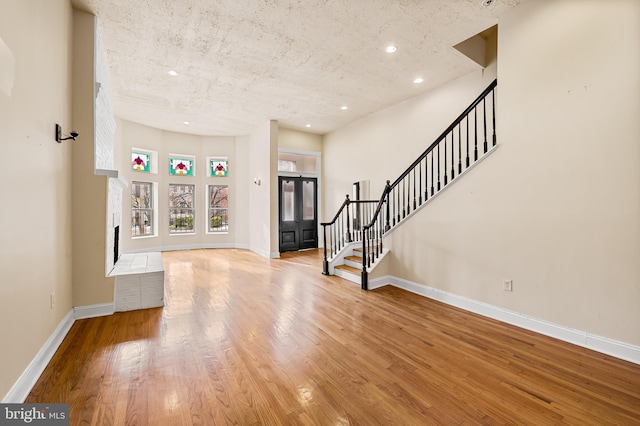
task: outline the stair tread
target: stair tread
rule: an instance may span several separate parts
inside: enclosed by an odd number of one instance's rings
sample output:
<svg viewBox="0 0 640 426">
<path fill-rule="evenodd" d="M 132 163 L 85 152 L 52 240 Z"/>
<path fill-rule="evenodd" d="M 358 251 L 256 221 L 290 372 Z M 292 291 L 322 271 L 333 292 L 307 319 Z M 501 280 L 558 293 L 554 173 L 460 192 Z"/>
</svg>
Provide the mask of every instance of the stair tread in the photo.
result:
<svg viewBox="0 0 640 426">
<path fill-rule="evenodd" d="M 354 274 L 360 274 L 361 270 L 347 265 L 338 265 L 334 267 L 336 268 L 334 269 L 338 269 Z"/>
<path fill-rule="evenodd" d="M 353 255 L 351 256 L 347 256 L 346 255 L 345 260 L 353 261 L 354 262 L 362 263 L 362 256 L 357 256 Z"/>
<path fill-rule="evenodd" d="M 376 250 L 376 248 L 379 248 L 379 245 L 370 245 L 372 246 L 367 246 L 367 250 L 368 252 Z M 360 247 L 354 248 L 353 251 L 356 252 L 360 253 L 363 251 L 361 245 Z"/>
</svg>

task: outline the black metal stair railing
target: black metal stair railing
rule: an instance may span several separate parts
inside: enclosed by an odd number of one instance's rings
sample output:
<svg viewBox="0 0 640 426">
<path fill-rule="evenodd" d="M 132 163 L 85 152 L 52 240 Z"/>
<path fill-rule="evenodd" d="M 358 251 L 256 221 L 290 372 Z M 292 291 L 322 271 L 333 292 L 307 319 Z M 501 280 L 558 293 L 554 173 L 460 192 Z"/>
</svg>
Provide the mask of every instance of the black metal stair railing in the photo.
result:
<svg viewBox="0 0 640 426">
<path fill-rule="evenodd" d="M 363 236 L 362 227 L 362 223 L 369 223 L 373 216 L 374 209 L 379 200 L 350 200 L 348 193 L 345 199 L 332 221 L 320 224 L 323 228 L 324 246 L 323 274 L 329 275 L 329 260 L 343 249 L 349 243 L 361 241 Z"/>
<path fill-rule="evenodd" d="M 362 239 L 362 259 L 361 286 L 362 290 L 368 290 L 368 269 L 371 265 L 383 253 L 383 237 L 384 233 L 390 230 L 390 205 L 388 196 L 391 190 L 390 182 L 388 179 L 379 201 L 377 202 L 375 210 L 370 221 L 362 227 L 363 238 Z"/>
<path fill-rule="evenodd" d="M 388 181 L 379 200 L 377 200 L 370 221 L 364 221 L 361 229 L 363 260 L 361 276 L 363 289 L 368 290 L 368 269 L 383 253 L 383 235 L 397 225 L 468 169 L 497 143 L 496 132 L 496 93 L 497 80 L 494 80 L 412 164 L 392 183 Z"/>
</svg>

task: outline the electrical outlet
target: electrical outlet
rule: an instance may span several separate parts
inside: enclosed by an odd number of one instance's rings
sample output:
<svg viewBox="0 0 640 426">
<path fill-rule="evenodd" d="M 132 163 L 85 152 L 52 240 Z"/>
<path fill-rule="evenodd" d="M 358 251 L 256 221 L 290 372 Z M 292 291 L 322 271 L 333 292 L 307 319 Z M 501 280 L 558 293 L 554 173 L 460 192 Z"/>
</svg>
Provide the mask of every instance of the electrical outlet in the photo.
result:
<svg viewBox="0 0 640 426">
<path fill-rule="evenodd" d="M 50 296 L 50 307 L 53 311 L 53 309 L 55 305 L 55 293 L 51 293 Z"/>
<path fill-rule="evenodd" d="M 504 280 L 503 283 L 503 290 L 506 291 L 512 291 L 513 289 L 513 284 L 512 280 Z"/>
</svg>

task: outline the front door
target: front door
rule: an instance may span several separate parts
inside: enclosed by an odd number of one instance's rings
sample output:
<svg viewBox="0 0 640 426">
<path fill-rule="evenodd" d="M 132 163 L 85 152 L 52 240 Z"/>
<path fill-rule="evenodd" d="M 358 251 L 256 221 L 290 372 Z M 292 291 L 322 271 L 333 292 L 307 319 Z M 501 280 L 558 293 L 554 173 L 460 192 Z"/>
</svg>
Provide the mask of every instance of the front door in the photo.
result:
<svg viewBox="0 0 640 426">
<path fill-rule="evenodd" d="M 300 177 L 279 177 L 279 252 L 285 252 L 318 247 L 317 228 L 317 179 Z"/>
</svg>

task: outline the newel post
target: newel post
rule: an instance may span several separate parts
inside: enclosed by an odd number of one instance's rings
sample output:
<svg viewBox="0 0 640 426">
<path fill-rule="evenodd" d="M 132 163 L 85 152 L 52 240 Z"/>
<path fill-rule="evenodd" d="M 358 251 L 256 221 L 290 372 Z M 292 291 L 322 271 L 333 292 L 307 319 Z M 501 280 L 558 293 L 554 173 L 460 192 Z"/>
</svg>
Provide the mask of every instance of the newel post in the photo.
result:
<svg viewBox="0 0 640 426">
<path fill-rule="evenodd" d="M 388 232 L 390 229 L 390 208 L 389 195 L 391 191 L 390 182 L 391 181 L 387 179 L 385 188 L 386 206 L 386 211 L 385 228 L 385 232 Z"/>
<path fill-rule="evenodd" d="M 367 239 L 368 229 L 366 226 L 363 229 L 362 247 L 363 259 L 361 275 L 361 290 L 368 290 L 368 281 L 367 260 L 367 254 L 368 256 L 366 243 Z"/>
<path fill-rule="evenodd" d="M 323 270 L 322 274 L 325 275 L 329 275 L 329 263 L 327 257 L 327 244 L 326 229 L 326 225 L 323 225 L 324 245 L 323 250 L 324 248 L 324 253 Z"/>
<path fill-rule="evenodd" d="M 347 213 L 347 223 L 346 242 L 348 243 L 352 242 L 351 230 L 350 209 L 349 207 L 351 202 L 349 196 L 349 194 L 346 194 L 346 198 L 345 202 Z"/>
</svg>

